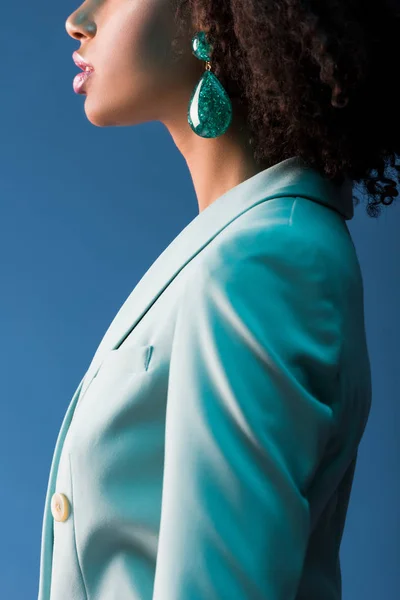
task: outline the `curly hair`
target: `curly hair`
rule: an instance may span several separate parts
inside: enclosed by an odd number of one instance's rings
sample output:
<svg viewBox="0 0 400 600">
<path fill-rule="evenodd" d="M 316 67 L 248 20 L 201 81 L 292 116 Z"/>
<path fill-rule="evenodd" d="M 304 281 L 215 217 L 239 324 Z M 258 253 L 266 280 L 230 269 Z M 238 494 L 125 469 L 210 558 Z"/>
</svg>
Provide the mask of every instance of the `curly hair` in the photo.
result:
<svg viewBox="0 0 400 600">
<path fill-rule="evenodd" d="M 175 16 L 179 32 L 187 23 L 187 9 L 196 31 L 204 31 L 212 46 L 211 62 L 212 70 L 245 116 L 249 132 L 249 140 L 256 162 L 272 165 L 295 155 L 302 157 L 307 164 L 339 184 L 348 176 L 368 198 L 366 212 L 371 217 L 379 217 L 382 205 L 390 205 L 398 194 L 400 167 L 396 162 L 400 153 L 400 114 L 396 80 L 400 56 L 398 33 L 400 29 L 400 13 L 399 0 L 382 0 L 377 4 L 353 0 L 177 0 Z M 355 205 L 360 199 L 354 195 Z"/>
</svg>

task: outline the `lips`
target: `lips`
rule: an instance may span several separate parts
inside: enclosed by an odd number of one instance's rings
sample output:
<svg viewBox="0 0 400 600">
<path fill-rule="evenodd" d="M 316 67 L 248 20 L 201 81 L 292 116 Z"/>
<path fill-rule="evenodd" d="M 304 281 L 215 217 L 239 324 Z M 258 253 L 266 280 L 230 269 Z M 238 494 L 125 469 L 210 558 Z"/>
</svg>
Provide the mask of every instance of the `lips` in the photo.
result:
<svg viewBox="0 0 400 600">
<path fill-rule="evenodd" d="M 82 58 L 76 50 L 72 55 L 73 60 L 77 66 L 81 68 L 84 71 L 94 71 L 94 66 L 89 63 Z"/>
</svg>

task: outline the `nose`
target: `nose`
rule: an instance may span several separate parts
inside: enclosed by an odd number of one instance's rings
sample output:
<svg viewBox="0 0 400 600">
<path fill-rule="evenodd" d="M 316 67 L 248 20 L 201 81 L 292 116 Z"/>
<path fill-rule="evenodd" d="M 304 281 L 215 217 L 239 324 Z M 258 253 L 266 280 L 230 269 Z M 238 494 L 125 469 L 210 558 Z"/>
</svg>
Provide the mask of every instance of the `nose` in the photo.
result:
<svg viewBox="0 0 400 600">
<path fill-rule="evenodd" d="M 66 21 L 65 26 L 67 32 L 72 38 L 76 39 L 81 40 L 85 38 L 91 38 L 95 35 L 96 31 L 96 24 L 83 12 L 76 11 L 68 17 Z"/>
</svg>

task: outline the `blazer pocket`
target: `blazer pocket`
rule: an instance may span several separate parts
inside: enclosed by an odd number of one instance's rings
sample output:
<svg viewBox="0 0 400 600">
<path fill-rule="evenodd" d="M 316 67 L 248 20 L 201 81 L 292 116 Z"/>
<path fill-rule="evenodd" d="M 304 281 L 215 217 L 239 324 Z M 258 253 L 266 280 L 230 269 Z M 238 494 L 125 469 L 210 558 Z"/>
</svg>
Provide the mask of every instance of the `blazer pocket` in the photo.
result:
<svg viewBox="0 0 400 600">
<path fill-rule="evenodd" d="M 84 381 L 83 386 L 78 403 L 78 407 L 90 391 L 106 390 L 111 386 L 118 386 L 129 379 L 136 374 L 145 373 L 148 369 L 151 359 L 154 347 L 151 345 L 129 345 L 125 343 L 118 348 L 108 351 L 99 365 L 95 373 L 88 381 Z"/>
<path fill-rule="evenodd" d="M 149 345 L 123 345 L 118 348 L 110 350 L 105 356 L 95 374 L 93 379 L 100 379 L 105 380 L 109 378 L 129 376 L 131 374 L 143 372 L 148 370 L 153 350 L 153 346 Z"/>
<path fill-rule="evenodd" d="M 138 390 L 152 378 L 148 368 L 152 359 L 154 347 L 149 345 L 128 345 L 122 344 L 120 348 L 108 351 L 103 358 L 95 373 L 87 383 L 78 400 L 68 432 L 68 448 L 86 448 L 98 443 L 98 441 L 121 410 L 127 409 L 136 402 L 136 397 L 141 397 Z"/>
</svg>

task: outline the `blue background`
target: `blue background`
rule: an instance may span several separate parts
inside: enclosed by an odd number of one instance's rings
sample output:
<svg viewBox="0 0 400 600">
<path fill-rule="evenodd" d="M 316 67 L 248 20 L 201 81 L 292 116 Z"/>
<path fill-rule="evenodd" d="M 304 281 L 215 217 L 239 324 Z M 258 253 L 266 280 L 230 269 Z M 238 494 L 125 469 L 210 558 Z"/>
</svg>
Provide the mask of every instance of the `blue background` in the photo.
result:
<svg viewBox="0 0 400 600">
<path fill-rule="evenodd" d="M 132 127 L 95 128 L 84 114 L 84 97 L 73 94 L 72 79 L 79 71 L 70 57 L 80 44 L 65 32 L 65 20 L 78 5 L 71 1 L 31 3 L 26 1 L 3 5 L 0 26 L 1 74 L 0 198 L 1 350 L 0 371 L 2 395 L 0 405 L 0 509 L 2 528 L 0 551 L 0 596 L 8 600 L 30 600 L 37 597 L 41 532 L 44 502 L 53 449 L 66 408 L 110 322 L 140 278 L 174 237 L 198 214 L 197 200 L 186 164 L 164 126 L 156 121 Z M 373 376 L 373 403 L 370 418 L 359 451 L 359 458 L 341 551 L 344 600 L 394 600 L 400 597 L 399 541 L 399 388 L 399 257 L 400 201 L 387 208 L 378 220 L 367 217 L 363 204 L 356 206 L 354 219 L 347 222 L 357 250 L 364 277 L 366 326 Z"/>
</svg>

